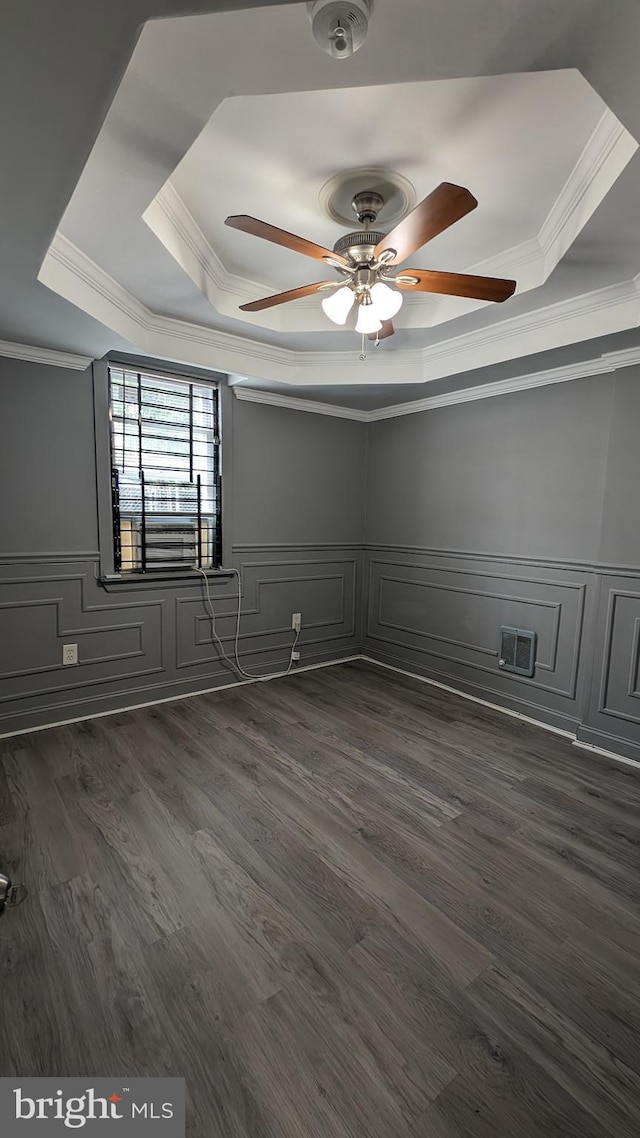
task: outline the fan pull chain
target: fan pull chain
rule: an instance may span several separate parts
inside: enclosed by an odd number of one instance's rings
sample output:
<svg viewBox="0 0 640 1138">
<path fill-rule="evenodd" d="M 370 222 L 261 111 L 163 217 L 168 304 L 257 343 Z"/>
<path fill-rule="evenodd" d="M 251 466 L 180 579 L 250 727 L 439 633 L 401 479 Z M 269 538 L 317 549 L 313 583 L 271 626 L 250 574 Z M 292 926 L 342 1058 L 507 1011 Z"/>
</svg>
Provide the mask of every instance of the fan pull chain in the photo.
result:
<svg viewBox="0 0 640 1138">
<path fill-rule="evenodd" d="M 362 334 L 361 341 L 361 352 L 359 356 L 360 361 L 366 361 L 367 357 L 365 349 L 365 334 Z"/>
</svg>

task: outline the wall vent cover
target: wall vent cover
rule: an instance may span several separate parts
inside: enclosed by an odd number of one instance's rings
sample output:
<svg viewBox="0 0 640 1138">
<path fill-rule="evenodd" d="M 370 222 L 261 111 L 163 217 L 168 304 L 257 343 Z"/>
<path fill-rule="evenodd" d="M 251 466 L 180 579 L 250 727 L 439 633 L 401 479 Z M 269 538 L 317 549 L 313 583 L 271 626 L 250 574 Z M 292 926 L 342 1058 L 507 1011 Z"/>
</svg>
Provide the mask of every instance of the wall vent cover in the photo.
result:
<svg viewBox="0 0 640 1138">
<path fill-rule="evenodd" d="M 535 666 L 535 656 L 537 637 L 536 632 L 504 626 L 500 627 L 499 666 L 502 670 L 529 677 L 534 676 Z"/>
</svg>

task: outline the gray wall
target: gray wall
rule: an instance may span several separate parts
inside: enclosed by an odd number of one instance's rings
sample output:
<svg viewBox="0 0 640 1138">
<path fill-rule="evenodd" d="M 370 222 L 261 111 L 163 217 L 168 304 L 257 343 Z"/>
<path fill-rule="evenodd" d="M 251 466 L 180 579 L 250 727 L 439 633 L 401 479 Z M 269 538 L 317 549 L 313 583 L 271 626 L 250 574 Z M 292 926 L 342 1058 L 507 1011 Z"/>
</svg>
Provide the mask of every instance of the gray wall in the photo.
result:
<svg viewBox="0 0 640 1138">
<path fill-rule="evenodd" d="M 91 374 L 0 358 L 0 733 L 234 682 L 236 677 L 218 659 L 202 600 L 200 581 L 104 589 L 97 581 L 99 571 L 93 393 Z M 252 671 L 278 670 L 288 662 L 291 611 L 302 611 L 301 664 L 348 656 L 359 649 L 366 430 L 363 424 L 230 400 L 231 423 L 225 434 L 225 525 L 232 563 L 241 570 L 243 586 L 242 663 Z M 235 625 L 235 582 L 226 580 L 212 586 L 218 631 L 230 653 Z M 61 667 L 61 646 L 67 642 L 79 643 L 79 666 Z"/>
<path fill-rule="evenodd" d="M 354 421 L 233 400 L 233 538 L 235 543 L 252 542 L 362 543 L 364 536 L 364 502 L 366 475 L 365 451 L 366 431 L 363 425 Z"/>
<path fill-rule="evenodd" d="M 302 664 L 364 652 L 373 657 L 425 675 L 578 733 L 580 738 L 640 758 L 640 527 L 638 523 L 640 370 L 629 370 L 370 424 L 230 400 L 231 426 L 225 432 L 225 531 L 231 562 L 241 570 L 243 589 L 242 659 L 250 670 L 278 670 L 288 661 L 290 612 L 303 612 Z M 90 374 L 0 358 L 0 733 L 234 682 L 235 676 L 218 660 L 198 581 L 104 589 L 99 583 L 93 390 Z M 500 623 L 534 628 L 539 637 L 536 673 L 532 679 L 509 676 L 498 670 L 497 640 Z M 235 607 L 233 584 L 224 579 L 211 587 L 221 636 L 231 650 Z M 79 644 L 79 666 L 61 668 L 61 645 L 70 641 Z"/>
<path fill-rule="evenodd" d="M 615 378 L 610 375 L 546 387 L 382 421 L 371 425 L 366 541 L 454 550 L 510 553 L 519 556 L 597 559 Z"/>
<path fill-rule="evenodd" d="M 363 644 L 367 654 L 440 680 L 568 730 L 595 744 L 640 758 L 640 528 L 638 524 L 640 368 L 374 423 L 370 427 L 365 559 L 366 621 Z M 498 668 L 498 631 L 501 624 L 532 628 L 538 633 L 538 661 L 533 679 L 509 676 Z"/>
</svg>

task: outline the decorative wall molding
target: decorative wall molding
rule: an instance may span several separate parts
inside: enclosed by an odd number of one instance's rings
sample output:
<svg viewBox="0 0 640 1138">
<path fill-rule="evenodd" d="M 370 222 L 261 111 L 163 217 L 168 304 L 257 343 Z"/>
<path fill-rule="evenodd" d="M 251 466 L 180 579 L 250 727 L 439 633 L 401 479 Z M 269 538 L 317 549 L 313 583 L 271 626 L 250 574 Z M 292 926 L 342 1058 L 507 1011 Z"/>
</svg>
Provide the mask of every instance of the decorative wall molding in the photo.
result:
<svg viewBox="0 0 640 1138">
<path fill-rule="evenodd" d="M 27 572 L 20 574 L 17 562 L 7 563 L 0 577 L 0 623 L 3 628 L 0 643 L 7 646 L 23 642 L 19 624 L 26 618 L 31 650 L 36 643 L 41 661 L 24 669 L 16 668 L 14 657 L 7 657 L 8 668 L 2 669 L 3 656 L 0 652 L 0 705 L 15 706 L 18 710 L 0 713 L 2 719 L 20 715 L 24 701 L 41 700 L 44 709 L 49 699 L 66 692 L 123 682 L 164 671 L 163 642 L 164 599 L 143 600 L 118 606 L 102 603 L 92 566 L 71 565 L 61 553 L 58 566 L 51 572 L 51 563 L 42 562 L 38 572 L 29 569 L 29 561 L 24 563 Z M 79 643 L 79 664 L 63 668 L 60 653 L 62 643 L 73 639 Z M 42 614 L 37 630 L 29 614 Z M 125 663 L 141 660 L 143 667 Z"/>
<path fill-rule="evenodd" d="M 603 664 L 597 710 L 599 714 L 609 715 L 636 725 L 640 725 L 640 712 L 628 701 L 638 698 L 637 686 L 638 670 L 640 665 L 638 631 L 640 627 L 640 592 L 615 588 L 610 588 L 608 593 L 604 642 Z M 628 644 L 626 684 L 618 686 L 617 692 L 612 682 L 611 667 L 616 655 L 614 651 L 614 641 L 617 636 L 619 648 L 622 639 L 628 639 Z M 626 602 L 633 610 L 630 618 L 618 620 L 618 613 L 622 602 Z"/>
<path fill-rule="evenodd" d="M 201 601 L 185 581 L 168 587 L 171 593 L 159 595 L 152 588 L 136 597 L 122 592 L 116 599 L 106 596 L 96 578 L 96 554 L 81 560 L 75 554 L 9 554 L 0 565 L 0 733 L 19 731 L 95 714 L 172 696 L 177 698 L 226 684 L 231 674 L 210 646 L 210 626 Z M 359 646 L 358 601 L 362 557 L 360 546 L 326 544 L 322 547 L 294 546 L 291 556 L 259 544 L 250 548 L 256 559 L 241 562 L 243 590 L 242 662 L 252 671 L 280 674 L 287 664 L 291 643 L 290 617 L 292 594 L 300 596 L 293 606 L 303 612 L 303 629 L 300 641 L 303 667 L 348 656 Z M 210 586 L 226 642 L 234 641 L 236 594 L 226 579 Z M 70 668 L 61 665 L 61 644 L 68 641 L 80 643 L 80 663 Z M 23 659 L 16 657 L 16 645 L 29 643 Z"/>
<path fill-rule="evenodd" d="M 85 371 L 92 363 L 93 358 L 42 347 L 4 341 L 0 341 L 0 356 L 4 357 L 60 367 L 76 370 Z"/>
<path fill-rule="evenodd" d="M 0 553 L 0 567 L 4 564 L 23 563 L 55 562 L 67 564 L 82 561 L 98 561 L 100 556 L 99 551 L 39 551 L 35 552 L 22 552 Z"/>
<path fill-rule="evenodd" d="M 454 679 L 481 673 L 491 676 L 494 684 L 517 692 L 522 686 L 541 693 L 540 699 L 560 697 L 560 701 L 575 700 L 587 585 L 584 580 L 557 580 L 550 576 L 506 573 L 498 567 L 493 571 L 475 567 L 470 559 L 465 567 L 428 564 L 396 558 L 389 559 L 374 555 L 369 556 L 368 610 L 364 643 L 381 644 L 396 655 L 404 653 L 407 659 L 426 657 L 440 660 Z M 537 660 L 535 680 L 500 673 L 497 664 L 497 636 L 500 623 L 531 627 L 530 608 L 548 611 L 548 617 L 534 625 L 540 636 L 539 650 L 546 654 Z M 452 608 L 446 632 L 436 626 L 448 603 Z M 459 609 L 466 604 L 475 639 L 470 640 L 464 618 Z M 492 612 L 495 618 L 490 626 L 494 640 L 488 643 L 487 615 Z M 397 617 L 404 607 L 411 616 L 409 623 Z M 395 615 L 385 608 L 395 603 L 400 606 Z M 459 636 L 449 632 L 459 619 Z M 485 656 L 495 657 L 493 664 L 486 661 Z M 538 672 L 549 673 L 544 681 Z M 428 599 L 431 591 L 438 600 Z M 463 649 L 462 657 L 454 649 Z"/>
<path fill-rule="evenodd" d="M 612 575 L 625 577 L 640 578 L 640 569 L 636 566 L 621 566 L 595 561 L 585 562 L 573 559 L 543 558 L 527 555 L 516 555 L 497 552 L 462 550 L 449 550 L 436 547 L 412 546 L 371 542 L 366 542 L 364 548 L 372 551 L 397 554 L 404 556 L 417 556 L 461 560 L 490 562 L 507 565 L 523 565 L 543 569 L 554 569 L 562 572 L 575 570 L 603 575 Z"/>
<path fill-rule="evenodd" d="M 242 629 L 237 639 L 244 644 L 243 653 L 257 654 L 272 651 L 275 646 L 290 651 L 292 634 L 290 626 L 289 607 L 300 604 L 302 612 L 311 613 L 303 622 L 305 651 L 314 646 L 334 641 L 354 639 L 356 631 L 357 559 L 310 559 L 304 560 L 276 559 L 268 561 L 243 562 L 241 568 L 243 588 Z M 213 640 L 210 616 L 202 611 L 202 603 L 189 598 L 176 598 L 177 623 L 188 635 L 177 637 L 176 668 L 185 668 L 219 659 Z M 276 625 L 264 620 L 269 590 L 282 585 L 295 589 L 299 595 L 304 591 L 309 599 L 315 593 L 311 604 L 299 599 L 278 611 Z M 234 596 L 228 610 L 216 612 L 217 636 L 223 644 L 232 646 L 235 640 L 237 600 Z M 256 647 L 265 636 L 273 642 L 265 648 Z M 221 629 L 225 621 L 228 632 Z"/>
</svg>

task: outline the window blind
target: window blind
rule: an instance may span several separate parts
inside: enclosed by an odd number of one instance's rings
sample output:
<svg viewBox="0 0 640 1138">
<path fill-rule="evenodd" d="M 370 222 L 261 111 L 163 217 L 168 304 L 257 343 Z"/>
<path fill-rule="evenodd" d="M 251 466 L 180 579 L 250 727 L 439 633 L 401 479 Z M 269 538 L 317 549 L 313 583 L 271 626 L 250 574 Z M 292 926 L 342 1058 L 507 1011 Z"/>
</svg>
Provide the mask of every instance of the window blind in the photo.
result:
<svg viewBox="0 0 640 1138">
<path fill-rule="evenodd" d="M 113 519 L 115 568 L 117 572 L 147 572 L 189 567 L 216 568 L 221 565 L 221 457 L 219 415 L 219 390 L 216 385 L 156 375 L 111 365 L 109 369 Z"/>
</svg>

